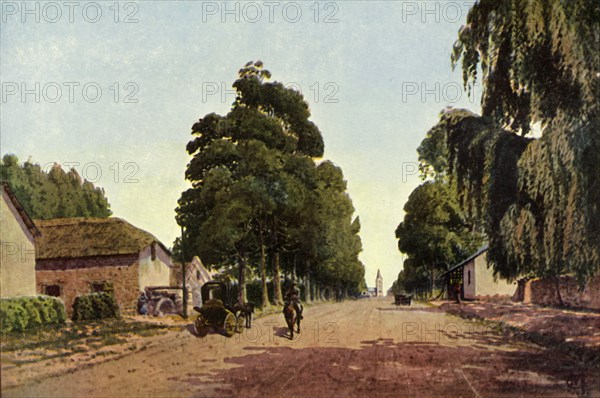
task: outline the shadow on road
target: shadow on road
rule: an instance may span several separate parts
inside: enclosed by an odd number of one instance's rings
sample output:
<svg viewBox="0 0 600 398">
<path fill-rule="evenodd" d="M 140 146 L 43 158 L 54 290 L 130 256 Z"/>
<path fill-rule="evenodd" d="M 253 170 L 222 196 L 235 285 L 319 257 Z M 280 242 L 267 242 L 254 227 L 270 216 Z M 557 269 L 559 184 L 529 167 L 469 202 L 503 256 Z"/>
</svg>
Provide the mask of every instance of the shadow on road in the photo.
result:
<svg viewBox="0 0 600 398">
<path fill-rule="evenodd" d="M 288 327 L 278 327 L 274 332 L 276 337 L 284 338 L 289 340 L 290 339 L 290 335 Z"/>
<path fill-rule="evenodd" d="M 225 359 L 235 368 L 214 372 L 210 377 L 217 385 L 226 386 L 230 395 L 247 397 L 272 396 L 344 396 L 351 397 L 376 396 L 380 397 L 413 396 L 531 396 L 560 397 L 581 395 L 585 393 L 598 394 L 600 390 L 600 382 L 597 378 L 597 370 L 555 351 L 532 348 L 515 351 L 500 349 L 506 343 L 501 335 L 485 332 L 461 335 L 461 339 L 473 339 L 470 345 L 453 346 L 424 341 L 397 343 L 390 339 L 362 341 L 363 346 L 358 349 L 339 347 L 247 347 L 248 351 L 258 351 L 245 356 Z M 279 328 L 275 334 L 280 337 L 287 337 L 287 328 Z"/>
<path fill-rule="evenodd" d="M 377 310 L 382 311 L 406 312 L 429 312 L 436 313 L 445 312 L 438 309 L 440 308 L 434 307 L 418 307 L 398 306 L 394 306 L 392 307 L 378 307 Z"/>
</svg>

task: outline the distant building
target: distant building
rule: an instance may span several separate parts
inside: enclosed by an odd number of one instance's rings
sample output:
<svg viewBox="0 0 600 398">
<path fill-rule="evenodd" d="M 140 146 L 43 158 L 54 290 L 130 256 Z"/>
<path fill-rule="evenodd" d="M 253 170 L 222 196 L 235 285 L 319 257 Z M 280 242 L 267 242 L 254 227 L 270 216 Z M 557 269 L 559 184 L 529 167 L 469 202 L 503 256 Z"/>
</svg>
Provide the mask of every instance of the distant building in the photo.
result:
<svg viewBox="0 0 600 398">
<path fill-rule="evenodd" d="M 40 232 L 12 191 L 7 183 L 2 183 L 2 198 L 0 206 L 0 297 L 32 296 L 36 294 L 35 251 L 35 239 L 40 236 Z"/>
<path fill-rule="evenodd" d="M 169 286 L 172 266 L 170 251 L 153 235 L 132 225 L 124 220 L 117 218 L 67 218 L 35 221 L 43 236 L 36 240 L 36 269 L 37 289 L 39 293 L 62 298 L 68 313 L 71 314 L 73 302 L 78 295 L 103 291 L 112 291 L 122 312 L 135 312 L 140 291 L 152 286 Z"/>
<path fill-rule="evenodd" d="M 375 296 L 377 297 L 381 297 L 384 295 L 383 284 L 383 280 L 379 268 L 378 270 L 376 278 Z"/>
<path fill-rule="evenodd" d="M 456 286 L 460 286 L 461 298 L 468 299 L 475 299 L 483 297 L 500 296 L 511 296 L 517 291 L 517 282 L 511 283 L 501 278 L 494 278 L 493 271 L 487 260 L 487 253 L 488 247 L 484 246 L 471 256 L 462 262 L 449 269 L 444 275 L 446 279 L 448 298 L 455 299 L 457 291 Z"/>
</svg>

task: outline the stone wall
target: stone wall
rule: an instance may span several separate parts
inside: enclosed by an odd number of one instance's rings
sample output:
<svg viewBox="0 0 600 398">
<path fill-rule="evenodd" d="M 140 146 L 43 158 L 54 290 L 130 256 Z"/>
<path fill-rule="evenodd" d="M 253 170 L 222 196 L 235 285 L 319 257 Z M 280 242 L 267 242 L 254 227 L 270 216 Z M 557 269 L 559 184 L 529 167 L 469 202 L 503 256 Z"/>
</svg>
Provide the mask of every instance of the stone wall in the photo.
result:
<svg viewBox="0 0 600 398">
<path fill-rule="evenodd" d="M 114 290 L 115 297 L 122 313 L 135 313 L 140 289 L 138 284 L 139 274 L 138 254 L 131 255 L 106 256 L 66 259 L 38 259 L 36 266 L 37 292 L 41 294 L 45 293 L 44 288 L 49 285 L 60 285 L 60 296 L 64 302 L 68 315 L 71 316 L 74 300 L 79 295 L 93 292 L 92 283 L 109 282 Z"/>
<path fill-rule="evenodd" d="M 593 309 L 600 309 L 600 275 L 596 275 L 585 287 L 583 291 L 580 290 L 574 278 L 570 276 L 563 276 L 560 280 L 560 291 L 563 302 L 568 306 Z M 556 283 L 547 277 L 546 279 L 532 279 L 522 284 L 522 291 L 518 298 L 522 299 L 524 303 L 531 303 L 541 305 L 559 305 L 556 293 Z"/>
</svg>

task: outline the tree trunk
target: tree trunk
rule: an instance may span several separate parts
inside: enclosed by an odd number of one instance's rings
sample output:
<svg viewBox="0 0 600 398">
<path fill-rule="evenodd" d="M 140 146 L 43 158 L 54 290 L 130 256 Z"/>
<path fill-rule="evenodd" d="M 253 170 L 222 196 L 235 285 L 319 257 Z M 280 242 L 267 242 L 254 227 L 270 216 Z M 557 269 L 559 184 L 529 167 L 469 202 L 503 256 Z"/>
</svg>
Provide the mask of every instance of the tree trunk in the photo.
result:
<svg viewBox="0 0 600 398">
<path fill-rule="evenodd" d="M 259 224 L 259 232 L 261 251 L 260 267 L 261 281 L 262 300 L 262 304 L 261 304 L 263 308 L 270 306 L 267 287 L 266 261 L 266 255 L 265 250 L 264 239 L 262 229 Z"/>
<path fill-rule="evenodd" d="M 273 276 L 274 296 L 274 300 L 275 304 L 280 306 L 283 305 L 283 298 L 281 286 L 281 278 L 280 257 L 278 241 L 277 234 L 277 224 L 276 219 L 273 219 L 271 224 L 271 233 L 270 237 L 271 241 L 271 247 L 273 251 Z"/>
<path fill-rule="evenodd" d="M 435 285 L 434 273 L 433 268 L 431 271 L 430 286 L 428 298 L 429 298 L 433 297 L 434 283 Z"/>
<path fill-rule="evenodd" d="M 245 304 L 246 302 L 246 285 L 245 276 L 246 260 L 244 256 L 239 256 L 239 262 L 238 285 L 238 303 Z"/>
<path fill-rule="evenodd" d="M 294 257 L 293 266 L 291 277 L 291 280 L 295 282 L 297 282 L 298 278 L 297 277 L 297 272 L 296 263 L 297 259 L 295 255 Z"/>
<path fill-rule="evenodd" d="M 305 287 L 306 297 L 305 297 L 307 302 L 310 303 L 313 301 L 312 296 L 312 292 L 311 288 L 312 288 L 310 280 L 311 279 L 309 274 L 308 273 L 305 277 Z M 307 270 L 308 268 L 308 263 L 307 265 Z"/>
<path fill-rule="evenodd" d="M 556 293 L 559 305 L 559 306 L 563 307 L 564 305 L 564 304 L 560 291 L 560 276 L 557 276 L 553 278 L 555 282 Z"/>
<path fill-rule="evenodd" d="M 273 283 L 275 292 L 274 293 L 274 300 L 277 305 L 283 305 L 283 298 L 281 286 L 280 258 L 279 253 L 275 252 L 274 254 L 273 263 L 274 264 L 273 269 L 274 279 Z"/>
</svg>

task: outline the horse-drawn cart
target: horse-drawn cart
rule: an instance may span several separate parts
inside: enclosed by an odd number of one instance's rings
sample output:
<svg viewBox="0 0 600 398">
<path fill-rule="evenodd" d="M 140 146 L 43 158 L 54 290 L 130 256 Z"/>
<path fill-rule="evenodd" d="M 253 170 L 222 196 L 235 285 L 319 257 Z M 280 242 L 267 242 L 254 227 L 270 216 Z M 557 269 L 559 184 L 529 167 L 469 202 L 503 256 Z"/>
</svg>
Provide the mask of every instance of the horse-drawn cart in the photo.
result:
<svg viewBox="0 0 600 398">
<path fill-rule="evenodd" d="M 202 337 L 206 335 L 211 328 L 230 337 L 236 332 L 241 332 L 244 324 L 244 319 L 239 312 L 232 306 L 229 288 L 226 283 L 217 281 L 209 281 L 202 285 L 201 289 L 202 307 L 193 307 L 199 314 L 194 323 L 194 327 L 197 335 Z"/>
<path fill-rule="evenodd" d="M 397 294 L 395 296 L 395 300 L 394 304 L 397 305 L 405 305 L 410 306 L 411 304 L 412 298 L 413 296 L 411 295 Z"/>
</svg>

